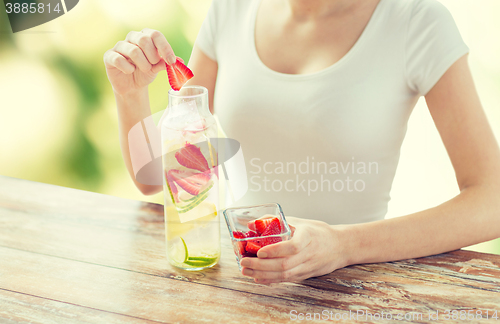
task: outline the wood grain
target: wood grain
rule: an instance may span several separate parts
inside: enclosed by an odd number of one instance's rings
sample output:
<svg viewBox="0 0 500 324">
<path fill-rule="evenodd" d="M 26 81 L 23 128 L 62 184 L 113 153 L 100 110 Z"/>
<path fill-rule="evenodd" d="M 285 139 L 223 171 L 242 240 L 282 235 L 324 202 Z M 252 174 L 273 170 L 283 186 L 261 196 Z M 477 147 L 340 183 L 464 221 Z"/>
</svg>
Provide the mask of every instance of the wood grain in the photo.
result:
<svg viewBox="0 0 500 324">
<path fill-rule="evenodd" d="M 77 324 L 98 323 L 121 324 L 154 324 L 158 322 L 137 318 L 76 305 L 65 302 L 60 302 L 45 298 L 38 297 L 26 294 L 0 289 L 0 321 L 2 324 L 35 323 L 43 324 L 54 323 Z"/>
<path fill-rule="evenodd" d="M 415 312 L 424 313 L 460 309 L 483 309 L 500 310 L 500 256 L 466 251 L 458 251 L 430 257 L 396 262 L 353 266 L 301 282 L 265 286 L 259 285 L 239 274 L 225 224 L 221 224 L 223 250 L 220 263 L 216 267 L 200 272 L 188 272 L 171 267 L 165 259 L 163 206 L 4 177 L 0 177 L 0 247 L 0 260 L 10 260 L 0 267 L 0 289 L 36 296 L 31 298 L 51 299 L 58 303 L 69 303 L 79 308 L 74 313 L 90 309 L 107 313 L 94 316 L 94 322 L 99 322 L 99 316 L 123 315 L 129 320 L 144 320 L 176 322 L 215 321 L 228 317 L 228 322 L 237 321 L 249 322 L 247 317 L 254 313 L 254 322 L 289 322 L 291 310 L 320 313 L 325 310 L 337 313 L 364 311 L 392 314 Z M 180 315 L 172 315 L 173 310 Z"/>
<path fill-rule="evenodd" d="M 1 247 L 0 252 L 0 259 L 10 261 L 3 265 L 0 275 L 0 287 L 7 290 L 64 302 L 92 309 L 98 309 L 110 313 L 122 314 L 132 318 L 147 319 L 163 323 L 219 321 L 226 323 L 261 323 L 265 321 L 279 323 L 288 322 L 290 309 L 321 312 L 323 308 L 260 295 L 247 293 L 177 280 L 165 280 L 165 278 L 109 267 Z"/>
</svg>

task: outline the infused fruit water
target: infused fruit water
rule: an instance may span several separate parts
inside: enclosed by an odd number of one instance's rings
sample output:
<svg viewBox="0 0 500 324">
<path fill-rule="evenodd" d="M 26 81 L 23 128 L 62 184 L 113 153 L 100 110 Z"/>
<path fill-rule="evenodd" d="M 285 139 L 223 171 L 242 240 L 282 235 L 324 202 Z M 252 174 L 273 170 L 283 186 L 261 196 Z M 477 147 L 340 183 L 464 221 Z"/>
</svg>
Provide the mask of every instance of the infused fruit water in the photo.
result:
<svg viewBox="0 0 500 324">
<path fill-rule="evenodd" d="M 210 138 L 217 138 L 217 125 L 208 108 L 208 92 L 204 87 L 184 87 L 179 91 L 169 90 L 169 108 L 161 124 L 164 182 L 165 210 L 165 221 L 167 256 L 171 264 L 177 267 L 189 270 L 200 270 L 215 265 L 220 257 L 220 219 L 218 214 L 219 204 L 218 153 L 210 143 Z"/>
</svg>

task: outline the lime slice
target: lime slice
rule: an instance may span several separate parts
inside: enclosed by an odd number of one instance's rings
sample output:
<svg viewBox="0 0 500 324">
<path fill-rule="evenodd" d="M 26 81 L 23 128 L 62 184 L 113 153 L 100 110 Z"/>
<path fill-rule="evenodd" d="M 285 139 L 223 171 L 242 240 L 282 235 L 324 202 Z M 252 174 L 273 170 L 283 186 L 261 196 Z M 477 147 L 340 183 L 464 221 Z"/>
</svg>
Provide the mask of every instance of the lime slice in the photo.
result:
<svg viewBox="0 0 500 324">
<path fill-rule="evenodd" d="M 173 242 L 169 243 L 169 245 L 170 251 L 169 256 L 174 262 L 179 264 L 183 263 L 187 261 L 189 256 L 187 246 L 183 238 L 179 237 L 180 240 L 175 239 Z"/>
<path fill-rule="evenodd" d="M 200 197 L 204 195 L 213 187 L 213 183 L 211 183 L 210 186 L 205 189 L 198 194 L 198 195 L 188 199 L 182 201 L 185 202 L 190 202 L 195 200 Z M 182 206 L 181 208 L 183 208 Z"/>
<path fill-rule="evenodd" d="M 183 238 L 181 236 L 180 239 L 182 241 L 185 252 L 185 253 L 184 261 L 182 262 L 186 262 L 189 256 L 187 246 Z"/>
<path fill-rule="evenodd" d="M 188 265 L 199 267 L 202 267 L 210 265 L 217 261 L 218 257 L 188 257 L 188 258 L 184 263 Z"/>
<path fill-rule="evenodd" d="M 173 203 L 175 203 L 175 200 L 169 184 L 167 179 L 165 179 L 165 181 L 167 185 L 168 191 L 170 195 L 171 201 Z"/>
<path fill-rule="evenodd" d="M 205 195 L 197 197 L 198 198 L 192 201 L 188 204 L 184 206 L 180 207 L 177 208 L 178 213 L 184 213 L 193 209 L 202 203 L 208 196 L 208 194 L 205 194 Z"/>
<path fill-rule="evenodd" d="M 203 194 L 205 195 L 198 195 L 195 200 L 190 201 L 187 205 L 182 206 L 178 206 L 177 204 L 177 209 L 178 213 L 184 213 L 193 209 L 199 205 L 207 198 L 209 194 L 207 193 Z"/>
</svg>

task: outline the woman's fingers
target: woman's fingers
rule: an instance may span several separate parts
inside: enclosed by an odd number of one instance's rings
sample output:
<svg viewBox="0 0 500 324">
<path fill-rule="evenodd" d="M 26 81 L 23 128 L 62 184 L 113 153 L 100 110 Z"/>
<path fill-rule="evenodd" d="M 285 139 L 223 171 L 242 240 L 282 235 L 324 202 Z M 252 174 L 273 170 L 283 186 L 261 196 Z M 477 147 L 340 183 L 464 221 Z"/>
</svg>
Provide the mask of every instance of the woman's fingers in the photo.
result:
<svg viewBox="0 0 500 324">
<path fill-rule="evenodd" d="M 253 231 L 256 231 L 255 220 L 252 220 L 248 222 L 247 225 L 248 228 Z"/>
<path fill-rule="evenodd" d="M 150 70 L 154 73 L 157 73 L 161 71 L 166 69 L 166 64 L 164 60 L 160 60 L 157 64 L 153 65 L 152 70 Z"/>
<path fill-rule="evenodd" d="M 120 41 L 115 45 L 114 50 L 128 59 L 138 68 L 143 72 L 147 72 L 151 70 L 152 66 L 149 62 L 144 53 L 138 46 L 125 41 Z"/>
<path fill-rule="evenodd" d="M 175 63 L 176 58 L 172 49 L 164 36 L 158 31 L 150 29 L 145 29 L 140 32 L 133 31 L 128 34 L 125 40 L 117 43 L 114 48 L 106 53 L 104 58 L 106 65 L 115 67 L 124 73 L 129 74 L 134 72 L 136 67 L 143 72 L 150 72 L 157 73 L 165 68 L 165 61 L 161 59 L 164 57 L 169 64 Z"/>
<path fill-rule="evenodd" d="M 156 30 L 145 28 L 140 32 L 150 37 L 153 43 L 162 57 L 165 59 L 168 64 L 173 64 L 176 62 L 176 58 L 174 52 L 165 37 L 162 33 Z"/>
<path fill-rule="evenodd" d="M 259 283 L 285 282 L 290 281 L 296 281 L 301 280 L 303 276 L 307 271 L 306 266 L 301 264 L 296 267 L 283 271 L 265 271 L 252 269 L 243 267 L 242 274 L 254 278 Z"/>
<path fill-rule="evenodd" d="M 151 65 L 157 64 L 161 59 L 157 49 L 154 44 L 150 36 L 140 32 L 131 31 L 126 37 L 126 41 L 135 45 L 139 47 L 143 52 Z"/>
<path fill-rule="evenodd" d="M 305 261 L 302 257 L 295 255 L 294 256 L 279 258 L 264 259 L 256 258 L 243 258 L 240 263 L 242 267 L 249 268 L 253 270 L 274 271 L 286 271 L 292 269 Z"/>
<path fill-rule="evenodd" d="M 132 64 L 122 55 L 113 50 L 110 50 L 105 53 L 104 58 L 104 62 L 107 68 L 108 67 L 112 67 L 116 68 L 125 74 L 130 74 L 134 72 L 136 67 Z"/>
<path fill-rule="evenodd" d="M 302 229 L 302 230 L 299 229 L 294 232 L 294 236 L 289 240 L 265 246 L 260 249 L 256 255 L 260 258 L 279 258 L 298 254 L 304 249 L 311 243 L 311 237 L 307 231 Z"/>
</svg>

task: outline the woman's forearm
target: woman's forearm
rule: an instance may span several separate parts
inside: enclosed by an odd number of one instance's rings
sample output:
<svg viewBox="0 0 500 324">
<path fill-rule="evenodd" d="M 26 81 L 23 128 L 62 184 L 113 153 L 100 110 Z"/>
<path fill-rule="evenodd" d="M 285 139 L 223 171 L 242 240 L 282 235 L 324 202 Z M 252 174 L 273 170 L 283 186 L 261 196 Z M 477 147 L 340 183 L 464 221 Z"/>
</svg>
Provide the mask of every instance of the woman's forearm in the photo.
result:
<svg viewBox="0 0 500 324">
<path fill-rule="evenodd" d="M 162 185 L 148 185 L 138 182 L 132 166 L 131 155 L 129 143 L 129 139 L 133 140 L 133 138 L 129 138 L 130 129 L 151 115 L 148 91 L 146 86 L 145 88 L 126 94 L 121 94 L 115 93 L 115 97 L 117 105 L 120 144 L 123 158 L 126 166 L 130 175 L 138 189 L 144 194 L 149 195 L 156 193 L 162 190 Z M 146 135 L 146 140 L 149 144 L 149 139 Z"/>
<path fill-rule="evenodd" d="M 346 264 L 352 264 L 384 262 L 420 257 L 442 253 L 485 241 L 500 237 L 500 203 L 498 199 L 500 192 L 500 186 L 497 184 L 472 186 L 464 190 L 456 197 L 436 207 L 403 217 L 384 220 L 368 223 L 342 226 L 341 230 L 346 245 L 343 249 L 346 253 Z"/>
</svg>

